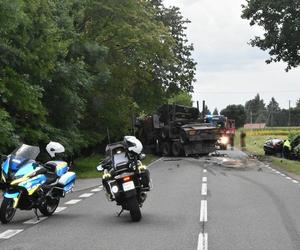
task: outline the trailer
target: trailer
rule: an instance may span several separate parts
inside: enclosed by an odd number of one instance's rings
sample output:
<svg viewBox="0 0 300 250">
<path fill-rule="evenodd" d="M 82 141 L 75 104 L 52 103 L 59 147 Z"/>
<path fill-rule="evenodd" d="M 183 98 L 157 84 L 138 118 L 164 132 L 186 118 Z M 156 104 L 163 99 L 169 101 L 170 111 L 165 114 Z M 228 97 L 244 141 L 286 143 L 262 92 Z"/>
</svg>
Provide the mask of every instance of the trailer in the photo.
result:
<svg viewBox="0 0 300 250">
<path fill-rule="evenodd" d="M 197 108 L 171 104 L 165 104 L 160 106 L 155 113 L 142 119 L 138 120 L 136 136 L 141 140 L 145 148 L 159 155 L 173 156 L 190 155 L 207 155 L 216 150 L 216 143 L 219 138 L 219 134 L 218 129 L 209 124 L 204 123 L 203 119 L 200 118 L 200 113 Z"/>
</svg>

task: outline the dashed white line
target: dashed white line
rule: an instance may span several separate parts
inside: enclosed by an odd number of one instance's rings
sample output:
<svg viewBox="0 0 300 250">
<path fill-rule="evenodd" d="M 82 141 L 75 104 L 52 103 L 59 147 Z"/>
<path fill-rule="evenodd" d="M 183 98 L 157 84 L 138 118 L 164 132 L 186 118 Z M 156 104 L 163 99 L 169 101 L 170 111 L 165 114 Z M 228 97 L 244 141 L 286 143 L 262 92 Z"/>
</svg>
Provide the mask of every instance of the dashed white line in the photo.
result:
<svg viewBox="0 0 300 250">
<path fill-rule="evenodd" d="M 98 192 L 102 190 L 103 189 L 102 185 L 101 187 L 97 188 L 91 190 L 91 192 Z"/>
<path fill-rule="evenodd" d="M 35 218 L 28 220 L 22 223 L 25 224 L 37 224 L 47 219 L 49 217 L 40 217 L 38 221 L 37 218 Z"/>
<path fill-rule="evenodd" d="M 203 173 L 206 173 L 208 171 L 205 169 L 203 169 Z"/>
<path fill-rule="evenodd" d="M 202 183 L 201 194 L 202 196 L 206 196 L 207 194 L 207 183 Z"/>
<path fill-rule="evenodd" d="M 64 203 L 67 205 L 72 205 L 77 203 L 81 201 L 81 199 L 74 199 L 72 200 L 71 200 L 67 202 Z"/>
<path fill-rule="evenodd" d="M 0 239 L 8 239 L 23 231 L 23 229 L 16 229 L 14 230 L 7 230 L 0 234 Z"/>
<path fill-rule="evenodd" d="M 85 193 L 81 195 L 80 194 L 79 198 L 86 198 L 91 196 L 95 194 L 93 193 Z"/>
<path fill-rule="evenodd" d="M 291 180 L 292 178 L 288 176 L 284 177 L 288 180 Z"/>
<path fill-rule="evenodd" d="M 202 180 L 203 183 L 206 183 L 207 181 L 207 177 L 203 177 Z"/>
<path fill-rule="evenodd" d="M 297 184 L 300 183 L 296 180 L 292 180 L 293 183 Z"/>
<path fill-rule="evenodd" d="M 200 213 L 200 222 L 207 222 L 207 201 L 205 200 L 201 200 Z"/>
<path fill-rule="evenodd" d="M 281 173 L 279 174 L 283 177 L 287 176 L 285 174 Z"/>
<path fill-rule="evenodd" d="M 282 174 L 278 171 L 274 172 L 277 174 Z"/>
<path fill-rule="evenodd" d="M 56 211 L 54 212 L 57 213 L 58 213 L 66 209 L 68 207 L 57 207 Z"/>
<path fill-rule="evenodd" d="M 200 233 L 198 239 L 198 243 L 197 250 L 207 250 L 208 248 L 208 234 L 206 233 Z"/>
</svg>

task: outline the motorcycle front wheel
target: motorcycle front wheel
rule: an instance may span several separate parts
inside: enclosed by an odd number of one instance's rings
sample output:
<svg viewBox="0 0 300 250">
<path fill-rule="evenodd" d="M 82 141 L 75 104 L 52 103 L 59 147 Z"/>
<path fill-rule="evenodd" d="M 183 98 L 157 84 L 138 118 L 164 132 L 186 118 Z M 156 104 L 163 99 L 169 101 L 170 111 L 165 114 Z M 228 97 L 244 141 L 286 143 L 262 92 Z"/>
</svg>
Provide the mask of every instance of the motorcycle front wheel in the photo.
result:
<svg viewBox="0 0 300 250">
<path fill-rule="evenodd" d="M 132 221 L 136 222 L 140 221 L 141 217 L 142 217 L 139 205 L 136 197 L 132 197 L 128 199 L 127 202 L 128 209 L 129 209 Z"/>
<path fill-rule="evenodd" d="M 11 198 L 4 198 L 1 205 L 0 212 L 0 219 L 3 224 L 6 224 L 10 222 L 14 216 L 16 211 L 16 208 L 13 207 L 14 200 Z"/>
<path fill-rule="evenodd" d="M 46 199 L 46 202 L 42 204 L 39 208 L 40 211 L 43 215 L 48 216 L 52 215 L 55 211 L 58 206 L 60 199 L 61 198 L 48 198 L 50 199 Z"/>
</svg>

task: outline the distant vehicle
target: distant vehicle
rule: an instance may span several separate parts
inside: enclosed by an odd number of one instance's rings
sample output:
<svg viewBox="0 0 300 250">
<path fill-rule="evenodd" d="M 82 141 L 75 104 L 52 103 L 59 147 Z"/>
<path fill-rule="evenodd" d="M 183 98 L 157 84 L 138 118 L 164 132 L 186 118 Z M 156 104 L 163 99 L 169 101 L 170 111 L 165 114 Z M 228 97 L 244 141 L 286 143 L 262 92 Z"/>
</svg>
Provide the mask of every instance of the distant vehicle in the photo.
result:
<svg viewBox="0 0 300 250">
<path fill-rule="evenodd" d="M 168 156 L 195 155 L 207 155 L 216 150 L 215 145 L 219 137 L 218 129 L 209 124 L 204 123 L 203 119 L 200 119 L 200 113 L 197 108 L 171 104 L 164 104 L 157 109 L 156 113 L 143 119 L 137 121 L 136 128 L 137 126 L 137 131 L 136 135 L 142 142 L 148 150 L 160 155 L 160 154 Z"/>
<path fill-rule="evenodd" d="M 226 150 L 228 145 L 231 144 L 232 137 L 234 137 L 236 131 L 235 126 L 235 120 L 229 119 L 226 117 L 222 115 L 206 115 L 204 120 L 205 122 L 210 124 L 218 129 L 219 133 L 219 138 L 217 144 L 220 148 L 222 150 Z"/>
<path fill-rule="evenodd" d="M 282 156 L 283 147 L 284 141 L 280 139 L 269 139 L 264 143 L 263 148 L 266 156 L 267 155 L 271 155 Z"/>
</svg>

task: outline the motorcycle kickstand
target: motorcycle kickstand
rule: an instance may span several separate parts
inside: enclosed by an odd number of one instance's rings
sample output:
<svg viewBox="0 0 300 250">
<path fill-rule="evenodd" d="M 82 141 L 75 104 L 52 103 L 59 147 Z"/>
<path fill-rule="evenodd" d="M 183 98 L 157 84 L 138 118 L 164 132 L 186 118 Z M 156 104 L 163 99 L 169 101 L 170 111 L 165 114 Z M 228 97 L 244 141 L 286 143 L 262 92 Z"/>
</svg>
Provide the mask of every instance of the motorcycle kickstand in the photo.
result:
<svg viewBox="0 0 300 250">
<path fill-rule="evenodd" d="M 40 218 L 38 214 L 37 208 L 34 208 L 34 212 L 37 218 L 37 222 L 38 220 L 39 222 Z"/>
<path fill-rule="evenodd" d="M 122 209 L 117 215 L 117 217 L 120 217 L 124 210 L 123 207 Z"/>
</svg>

